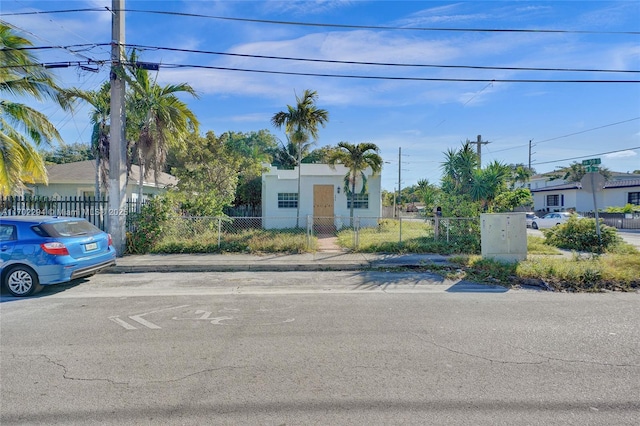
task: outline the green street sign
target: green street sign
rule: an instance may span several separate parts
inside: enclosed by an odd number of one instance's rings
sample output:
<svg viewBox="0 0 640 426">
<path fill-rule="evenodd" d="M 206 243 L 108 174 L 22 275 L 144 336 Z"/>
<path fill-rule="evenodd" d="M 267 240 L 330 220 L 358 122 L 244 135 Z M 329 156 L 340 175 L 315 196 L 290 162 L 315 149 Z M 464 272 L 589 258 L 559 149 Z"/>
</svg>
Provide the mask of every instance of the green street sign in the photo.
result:
<svg viewBox="0 0 640 426">
<path fill-rule="evenodd" d="M 595 173 L 599 172 L 599 167 L 595 166 L 589 166 L 585 167 L 585 172 L 588 173 Z"/>
<path fill-rule="evenodd" d="M 583 160 L 582 163 L 583 167 L 584 166 L 598 165 L 601 164 L 601 159 L 599 158 L 595 158 L 593 159 Z"/>
</svg>

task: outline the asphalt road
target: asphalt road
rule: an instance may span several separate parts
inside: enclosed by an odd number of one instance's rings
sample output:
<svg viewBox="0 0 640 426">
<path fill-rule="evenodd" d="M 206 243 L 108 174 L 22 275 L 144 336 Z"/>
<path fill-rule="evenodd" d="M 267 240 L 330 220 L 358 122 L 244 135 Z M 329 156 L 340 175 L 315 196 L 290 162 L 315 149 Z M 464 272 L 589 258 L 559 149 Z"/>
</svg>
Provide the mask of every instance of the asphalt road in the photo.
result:
<svg viewBox="0 0 640 426">
<path fill-rule="evenodd" d="M 98 275 L 85 282 L 49 288 L 33 299 L 16 299 L 4 295 L 0 301 L 0 424 L 29 424 L 159 424 L 340 425 L 441 424 L 474 425 L 571 425 L 638 424 L 640 409 L 640 293 L 565 294 L 528 290 L 506 291 L 502 288 L 443 281 L 428 274 L 369 272 L 329 272 L 255 273 L 223 273 Z"/>
</svg>

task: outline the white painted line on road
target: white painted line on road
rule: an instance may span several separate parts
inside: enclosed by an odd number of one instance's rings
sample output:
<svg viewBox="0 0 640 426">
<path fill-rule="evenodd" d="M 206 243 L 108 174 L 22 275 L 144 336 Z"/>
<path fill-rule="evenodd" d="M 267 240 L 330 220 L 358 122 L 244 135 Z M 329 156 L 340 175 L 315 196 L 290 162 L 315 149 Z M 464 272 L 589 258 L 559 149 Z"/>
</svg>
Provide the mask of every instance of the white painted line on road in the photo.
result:
<svg viewBox="0 0 640 426">
<path fill-rule="evenodd" d="M 147 314 L 143 314 L 139 315 L 131 316 L 129 318 L 134 321 L 135 321 L 144 326 L 151 329 L 161 329 L 161 327 L 148 321 L 141 318 L 142 315 L 146 315 Z"/>
<path fill-rule="evenodd" d="M 191 305 L 179 305 L 181 306 L 176 306 L 159 309 L 152 311 L 135 315 L 127 317 L 141 325 L 150 329 L 161 329 L 161 327 L 141 317 L 148 315 L 165 311 L 183 308 L 190 306 Z M 137 330 L 136 327 L 119 318 L 119 316 L 110 316 L 109 319 L 113 321 L 128 330 Z"/>
<path fill-rule="evenodd" d="M 113 316 L 108 318 L 126 329 L 130 330 L 134 330 L 138 329 L 134 326 L 133 326 L 121 319 L 117 316 Z"/>
</svg>

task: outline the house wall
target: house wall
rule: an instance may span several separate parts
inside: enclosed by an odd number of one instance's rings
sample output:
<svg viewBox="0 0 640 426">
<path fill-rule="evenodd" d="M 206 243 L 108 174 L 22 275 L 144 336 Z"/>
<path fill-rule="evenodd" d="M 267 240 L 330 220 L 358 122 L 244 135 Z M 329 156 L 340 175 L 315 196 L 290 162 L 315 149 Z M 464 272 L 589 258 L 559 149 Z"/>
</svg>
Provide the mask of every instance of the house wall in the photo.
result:
<svg viewBox="0 0 640 426">
<path fill-rule="evenodd" d="M 574 209 L 578 212 L 586 212 L 594 210 L 593 197 L 592 193 L 586 191 L 581 189 L 563 189 L 565 190 L 533 192 L 534 202 L 534 209 L 538 211 L 542 210 L 551 212 L 558 211 L 565 211 L 569 209 Z M 636 187 L 626 187 L 624 188 L 606 188 L 596 193 L 596 202 L 599 210 L 609 207 L 621 207 L 627 205 L 628 195 L 629 192 L 639 192 L 640 188 Z M 564 196 L 564 201 L 563 205 L 555 207 L 546 205 L 547 195 L 557 195 Z"/>
<path fill-rule="evenodd" d="M 298 226 L 306 227 L 308 216 L 313 216 L 313 209 L 314 205 L 313 194 L 314 185 L 332 185 L 334 189 L 334 224 L 338 229 L 347 224 L 350 216 L 350 211 L 347 205 L 347 196 L 344 190 L 344 177 L 349 170 L 341 165 L 336 165 L 335 170 L 325 164 L 302 164 L 300 184 L 300 219 Z M 278 193 L 298 193 L 298 168 L 291 170 L 279 170 L 275 167 L 268 166 L 269 170 L 262 175 L 262 206 L 263 226 L 268 229 L 296 227 L 297 221 L 297 208 L 278 208 Z M 371 170 L 367 169 L 366 173 L 369 198 L 369 209 L 354 209 L 354 216 L 361 218 L 360 226 L 375 226 L 382 213 L 381 190 L 381 175 L 372 176 Z M 356 193 L 362 188 L 360 183 L 356 188 Z"/>
</svg>

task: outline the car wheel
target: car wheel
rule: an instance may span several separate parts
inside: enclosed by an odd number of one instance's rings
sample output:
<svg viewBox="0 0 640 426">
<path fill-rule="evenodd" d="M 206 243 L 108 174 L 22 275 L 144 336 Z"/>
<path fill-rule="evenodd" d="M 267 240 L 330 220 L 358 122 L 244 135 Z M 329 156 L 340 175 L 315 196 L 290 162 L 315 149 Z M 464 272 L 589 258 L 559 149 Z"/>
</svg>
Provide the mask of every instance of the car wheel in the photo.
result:
<svg viewBox="0 0 640 426">
<path fill-rule="evenodd" d="M 538 226 L 536 222 L 532 222 L 531 228 L 532 226 L 532 228 L 537 230 L 538 228 Z"/>
<path fill-rule="evenodd" d="M 42 287 L 39 282 L 37 274 L 30 267 L 19 265 L 15 265 L 7 270 L 4 276 L 4 284 L 6 289 L 14 296 L 19 297 L 29 296 L 38 292 Z"/>
</svg>

